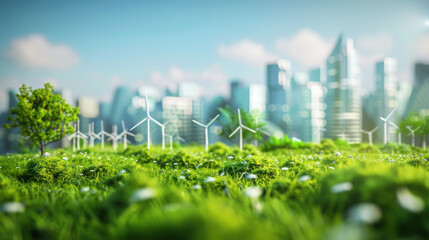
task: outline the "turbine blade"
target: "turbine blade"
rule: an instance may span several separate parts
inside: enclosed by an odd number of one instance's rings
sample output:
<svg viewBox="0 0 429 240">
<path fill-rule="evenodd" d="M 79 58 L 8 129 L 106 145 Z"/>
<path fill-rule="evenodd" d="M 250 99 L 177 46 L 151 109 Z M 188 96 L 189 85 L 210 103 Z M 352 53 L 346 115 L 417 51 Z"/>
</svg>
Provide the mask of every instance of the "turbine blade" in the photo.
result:
<svg viewBox="0 0 429 240">
<path fill-rule="evenodd" d="M 413 131 L 418 131 L 416 130 L 420 129 L 420 126 L 418 127 Z"/>
<path fill-rule="evenodd" d="M 145 92 L 145 103 L 146 111 L 148 118 L 150 115 L 148 100 L 147 95 Z"/>
<path fill-rule="evenodd" d="M 123 120 L 120 122 L 122 123 L 123 131 L 126 131 L 125 124 Z"/>
<path fill-rule="evenodd" d="M 271 134 L 267 132 L 260 129 L 257 129 L 257 130 L 265 135 L 270 136 L 271 136 Z"/>
<path fill-rule="evenodd" d="M 376 131 L 379 127 L 380 126 L 376 126 L 375 128 L 370 131 L 370 133 L 372 133 Z M 389 122 L 390 122 L 390 121 L 389 120 Z"/>
<path fill-rule="evenodd" d="M 256 131 L 254 130 L 249 128 L 249 127 L 242 125 L 241 127 L 251 132 L 256 133 Z"/>
<path fill-rule="evenodd" d="M 210 126 L 220 115 L 221 114 L 217 114 L 207 125 L 208 126 Z"/>
<path fill-rule="evenodd" d="M 207 127 L 207 126 L 203 124 L 198 122 L 199 121 L 193 120 L 192 119 L 193 122 L 203 127 Z"/>
<path fill-rule="evenodd" d="M 129 130 L 131 131 L 144 122 L 149 118 L 147 117 L 145 118 L 138 123 L 133 127 Z"/>
<path fill-rule="evenodd" d="M 407 130 L 408 128 L 412 133 L 413 131 L 410 126 L 406 126 Z"/>
<path fill-rule="evenodd" d="M 384 121 L 388 120 L 382 117 L 379 118 L 383 121 Z"/>
<path fill-rule="evenodd" d="M 239 108 L 237 109 L 238 115 L 239 125 L 241 126 L 242 125 L 241 116 L 240 109 Z"/>
<path fill-rule="evenodd" d="M 155 123 L 161 127 L 164 127 L 162 124 L 150 116 L 149 115 L 149 119 L 153 121 Z"/>
<path fill-rule="evenodd" d="M 389 124 L 393 126 L 394 128 L 399 129 L 399 127 L 395 124 L 393 122 L 389 121 Z"/>
<path fill-rule="evenodd" d="M 129 132 L 124 133 L 130 136 L 135 137 L 137 135 Z"/>
<path fill-rule="evenodd" d="M 389 112 L 389 115 L 385 118 L 386 120 L 390 118 L 390 116 L 398 109 L 396 108 L 392 110 L 390 114 Z"/>
<path fill-rule="evenodd" d="M 240 128 L 240 126 L 236 128 L 229 136 L 230 139 Z"/>
</svg>

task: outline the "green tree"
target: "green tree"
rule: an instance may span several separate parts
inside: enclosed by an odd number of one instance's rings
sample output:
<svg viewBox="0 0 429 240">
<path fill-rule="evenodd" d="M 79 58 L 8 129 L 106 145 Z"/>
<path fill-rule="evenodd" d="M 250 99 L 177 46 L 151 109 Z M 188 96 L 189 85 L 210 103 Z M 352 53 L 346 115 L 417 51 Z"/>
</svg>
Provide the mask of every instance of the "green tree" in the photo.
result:
<svg viewBox="0 0 429 240">
<path fill-rule="evenodd" d="M 79 112 L 79 108 L 74 108 L 65 102 L 61 95 L 54 93 L 53 86 L 48 83 L 46 83 L 43 88 L 33 90 L 30 86 L 28 89 L 26 85 L 22 85 L 17 96 L 18 100 L 17 107 L 11 109 L 11 115 L 7 119 L 12 123 L 4 125 L 8 129 L 18 127 L 20 130 L 20 134 L 32 141 L 35 145 L 39 147 L 42 155 L 44 154 L 44 148 L 51 143 L 61 139 L 67 134 L 73 133 L 74 129 L 70 124 L 72 122 L 77 120 Z"/>
<path fill-rule="evenodd" d="M 242 123 L 246 126 L 257 131 L 256 134 L 245 130 L 243 132 L 243 140 L 255 140 L 253 139 L 262 140 L 262 134 L 259 130 L 267 124 L 263 121 L 263 117 L 262 113 L 257 110 L 256 109 L 250 112 L 246 111 L 242 108 L 240 108 Z M 225 106 L 227 107 L 217 109 L 221 112 L 222 117 L 220 119 L 220 125 L 222 126 L 222 130 L 220 134 L 223 137 L 228 140 L 230 140 L 229 136 L 238 126 L 238 115 L 237 111 L 230 106 Z"/>
</svg>

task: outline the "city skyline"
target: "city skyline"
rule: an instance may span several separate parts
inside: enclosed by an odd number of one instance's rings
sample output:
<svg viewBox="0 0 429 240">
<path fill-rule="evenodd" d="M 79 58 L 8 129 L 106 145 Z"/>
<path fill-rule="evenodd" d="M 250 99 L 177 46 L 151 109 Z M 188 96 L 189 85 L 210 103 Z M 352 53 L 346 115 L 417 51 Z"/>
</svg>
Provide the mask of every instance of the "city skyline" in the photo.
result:
<svg viewBox="0 0 429 240">
<path fill-rule="evenodd" d="M 342 33 L 355 41 L 362 73 L 362 84 L 367 91 L 375 89 L 375 63 L 386 57 L 395 57 L 398 61 L 398 80 L 411 82 L 413 78 L 413 66 L 415 61 L 429 61 L 429 6 L 427 1 L 384 1 L 359 3 L 338 1 L 298 3 L 283 1 L 272 1 L 262 4 L 255 1 L 237 2 L 225 4 L 187 1 L 182 3 L 148 3 L 142 2 L 126 5 L 110 2 L 102 6 L 95 3 L 74 2 L 70 3 L 31 3 L 1 2 L 0 27 L 5 30 L 0 39 L 0 50 L 3 54 L 0 60 L 0 111 L 7 107 L 7 91 L 10 87 L 16 90 L 22 83 L 39 88 L 43 82 L 54 82 L 58 88 L 70 88 L 75 97 L 94 96 L 101 100 L 111 101 L 113 90 L 122 84 L 134 87 L 145 85 L 155 85 L 160 88 L 176 86 L 179 81 L 196 82 L 205 87 L 205 96 L 228 95 L 230 79 L 242 79 L 248 83 L 265 84 L 265 65 L 280 58 L 290 61 L 294 73 L 307 72 L 324 62 L 333 48 L 336 38 Z"/>
</svg>

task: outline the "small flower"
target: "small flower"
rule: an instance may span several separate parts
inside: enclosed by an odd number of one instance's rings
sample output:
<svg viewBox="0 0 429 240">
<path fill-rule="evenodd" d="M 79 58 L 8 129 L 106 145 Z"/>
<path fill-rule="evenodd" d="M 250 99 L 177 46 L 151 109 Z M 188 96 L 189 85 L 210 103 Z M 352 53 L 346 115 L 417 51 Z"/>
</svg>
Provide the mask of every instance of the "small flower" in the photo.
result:
<svg viewBox="0 0 429 240">
<path fill-rule="evenodd" d="M 225 173 L 223 171 L 220 175 L 220 176 L 224 176 Z"/>
<path fill-rule="evenodd" d="M 246 177 L 247 180 L 253 179 L 257 179 L 257 175 L 253 174 L 248 174 Z"/>
<path fill-rule="evenodd" d="M 47 152 L 43 154 L 42 157 L 51 157 L 51 154 L 48 152 Z"/>
<path fill-rule="evenodd" d="M 204 181 L 204 183 L 208 183 L 216 181 L 216 179 L 212 177 L 207 177 Z"/>
<path fill-rule="evenodd" d="M 126 170 L 122 170 L 120 171 L 119 171 L 118 175 L 120 176 L 125 173 L 126 173 Z"/>
<path fill-rule="evenodd" d="M 329 169 L 334 170 L 334 167 L 330 167 L 332 166 L 328 167 Z"/>
<path fill-rule="evenodd" d="M 341 182 L 343 183 L 339 183 L 331 187 L 331 192 L 336 193 L 344 192 L 352 190 L 353 186 L 352 183 L 348 182 Z"/>
<path fill-rule="evenodd" d="M 5 213 L 16 213 L 23 212 L 25 209 L 24 205 L 22 203 L 18 202 L 7 202 L 1 205 L 1 210 Z"/>
<path fill-rule="evenodd" d="M 134 192 L 131 196 L 130 199 L 130 203 L 134 203 L 136 202 L 148 200 L 153 198 L 154 196 L 155 198 L 155 193 L 154 189 L 150 188 L 146 187 L 148 188 L 142 188 L 135 191 Z"/>
<path fill-rule="evenodd" d="M 176 166 L 179 164 L 177 163 L 172 164 L 175 166 Z"/>
<path fill-rule="evenodd" d="M 233 156 L 228 156 L 229 161 L 230 160 L 234 158 Z"/>
<path fill-rule="evenodd" d="M 201 186 L 199 185 L 194 185 L 192 188 L 195 190 L 200 190 L 201 188 Z"/>
<path fill-rule="evenodd" d="M 283 171 L 286 171 L 290 169 L 286 167 L 284 167 L 280 169 Z"/>
<path fill-rule="evenodd" d="M 260 187 L 254 186 L 256 187 L 250 187 L 246 189 L 244 189 L 246 190 L 242 193 L 246 196 L 252 199 L 256 199 L 260 197 L 262 194 L 262 189 Z"/>
<path fill-rule="evenodd" d="M 91 169 L 90 172 L 95 172 L 95 170 L 93 169 Z"/>
<path fill-rule="evenodd" d="M 402 188 L 397 190 L 397 196 L 399 204 L 405 209 L 416 213 L 423 211 L 424 207 L 424 202 L 420 197 L 416 196 L 410 192 L 407 188 Z"/>
<path fill-rule="evenodd" d="M 302 176 L 298 179 L 300 182 L 304 182 L 310 180 L 310 176 L 308 175 L 304 175 Z"/>
<path fill-rule="evenodd" d="M 66 157 L 61 158 L 66 161 L 69 159 Z"/>
<path fill-rule="evenodd" d="M 353 221 L 364 223 L 372 224 L 375 223 L 381 219 L 382 213 L 380 209 L 377 205 L 370 203 L 361 203 L 351 208 L 348 212 L 348 218 Z"/>
<path fill-rule="evenodd" d="M 177 178 L 180 180 L 185 180 L 187 178 L 185 176 L 181 175 Z"/>
<path fill-rule="evenodd" d="M 340 152 L 336 152 L 334 155 L 338 157 L 341 157 L 342 156 Z"/>
<path fill-rule="evenodd" d="M 89 191 L 90 190 L 89 187 L 84 187 L 80 189 L 80 192 L 84 193 Z"/>
</svg>

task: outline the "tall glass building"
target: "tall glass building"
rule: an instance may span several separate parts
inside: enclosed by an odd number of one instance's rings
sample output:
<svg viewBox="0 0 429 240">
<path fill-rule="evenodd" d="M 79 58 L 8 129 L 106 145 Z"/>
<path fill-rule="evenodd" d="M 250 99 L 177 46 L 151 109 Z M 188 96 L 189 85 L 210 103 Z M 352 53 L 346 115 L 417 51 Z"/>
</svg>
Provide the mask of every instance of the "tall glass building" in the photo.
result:
<svg viewBox="0 0 429 240">
<path fill-rule="evenodd" d="M 291 120 L 289 114 L 290 110 L 289 108 L 291 100 L 291 93 L 290 95 L 292 73 L 291 68 L 290 61 L 280 60 L 278 62 L 267 65 L 266 80 L 266 107 L 266 112 L 267 120 L 275 124 L 279 127 L 285 131 L 287 131 L 287 127 Z"/>
<path fill-rule="evenodd" d="M 397 97 L 398 93 L 397 63 L 396 59 L 390 58 L 386 58 L 381 61 L 376 63 L 376 90 L 374 94 L 375 102 L 372 103 L 376 109 L 374 118 L 380 127 L 385 123 L 380 119 L 380 116 L 385 117 L 395 108 L 398 107 L 398 101 Z M 388 142 L 397 142 L 397 136 L 396 129 L 387 125 L 387 129 Z M 384 133 L 382 129 L 379 129 L 375 134 L 377 135 L 376 139 L 382 140 L 384 137 Z M 397 114 L 394 114 L 390 119 L 391 121 L 396 122 L 396 118 Z"/>
<path fill-rule="evenodd" d="M 335 139 L 344 133 L 346 140 L 350 143 L 359 143 L 362 139 L 361 132 L 362 120 L 361 85 L 361 74 L 357 59 L 356 52 L 351 39 L 344 41 L 342 36 L 340 36 L 332 52 L 328 58 L 326 63 L 327 73 L 327 80 L 326 84 L 327 88 L 326 105 L 327 137 Z"/>
<path fill-rule="evenodd" d="M 266 107 L 266 88 L 264 85 L 256 84 L 245 84 L 244 82 L 237 80 L 231 81 L 231 106 L 234 108 L 242 108 L 247 111 L 251 111 L 256 109 L 262 113 L 265 113 Z"/>
<path fill-rule="evenodd" d="M 429 116 L 429 64 L 418 63 L 415 65 L 414 78 L 414 85 L 412 90 L 411 95 L 408 101 L 407 107 L 405 111 L 405 117 L 412 111 L 423 113 L 427 116 Z"/>
</svg>

